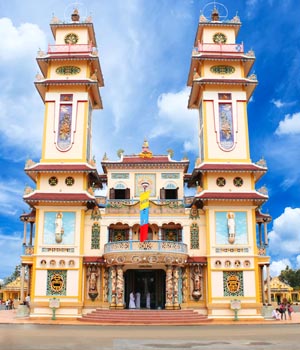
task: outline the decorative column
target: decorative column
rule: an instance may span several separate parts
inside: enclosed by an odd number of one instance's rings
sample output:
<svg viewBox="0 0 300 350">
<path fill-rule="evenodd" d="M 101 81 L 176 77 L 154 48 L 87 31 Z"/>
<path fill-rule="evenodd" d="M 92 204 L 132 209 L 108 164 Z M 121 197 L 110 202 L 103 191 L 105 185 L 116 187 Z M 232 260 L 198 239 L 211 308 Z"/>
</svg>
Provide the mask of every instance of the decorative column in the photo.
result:
<svg viewBox="0 0 300 350">
<path fill-rule="evenodd" d="M 111 299 L 110 308 L 115 308 L 116 306 L 116 266 L 111 266 L 110 270 L 110 274 L 111 292 Z"/>
<path fill-rule="evenodd" d="M 119 265 L 116 269 L 117 269 L 117 273 L 116 292 L 116 307 L 120 309 L 123 309 L 124 307 L 124 283 L 123 270 L 123 266 Z"/>
<path fill-rule="evenodd" d="M 24 226 L 23 241 L 23 245 L 26 246 L 26 242 L 27 230 L 27 222 L 28 221 L 24 220 Z"/>
<path fill-rule="evenodd" d="M 262 297 L 262 303 L 265 304 L 265 298 L 264 283 L 264 265 L 262 265 L 261 267 L 260 265 L 261 273 L 261 281 Z"/>
<path fill-rule="evenodd" d="M 264 241 L 265 245 L 268 245 L 268 237 L 267 226 L 267 222 L 264 222 Z"/>
<path fill-rule="evenodd" d="M 25 273 L 25 267 L 26 266 L 22 265 L 21 270 L 21 278 L 20 295 L 20 303 L 23 303 L 24 301 L 24 289 Z M 28 294 L 29 294 L 28 290 L 27 293 Z"/>
<path fill-rule="evenodd" d="M 182 302 L 185 303 L 187 302 L 188 284 L 187 269 L 185 266 L 182 270 Z"/>
<path fill-rule="evenodd" d="M 178 300 L 179 282 L 179 268 L 180 267 L 177 266 L 173 267 L 173 297 L 174 295 L 173 308 L 176 309 L 180 309 L 179 300 Z"/>
<path fill-rule="evenodd" d="M 103 292 L 103 300 L 104 302 L 108 302 L 109 282 L 109 274 L 108 270 L 104 267 L 103 266 L 104 272 L 103 277 L 104 281 L 103 284 L 104 285 Z"/>
<path fill-rule="evenodd" d="M 170 265 L 167 266 L 166 275 L 166 301 L 165 308 L 168 309 L 173 309 L 173 281 L 172 270 L 172 266 Z"/>
<path fill-rule="evenodd" d="M 271 305 L 271 297 L 270 282 L 270 265 L 268 265 L 270 264 L 266 265 L 267 271 L 267 299 L 268 305 Z"/>
<path fill-rule="evenodd" d="M 30 221 L 30 234 L 29 245 L 32 246 L 33 236 L 33 228 L 34 222 L 32 221 Z"/>
</svg>

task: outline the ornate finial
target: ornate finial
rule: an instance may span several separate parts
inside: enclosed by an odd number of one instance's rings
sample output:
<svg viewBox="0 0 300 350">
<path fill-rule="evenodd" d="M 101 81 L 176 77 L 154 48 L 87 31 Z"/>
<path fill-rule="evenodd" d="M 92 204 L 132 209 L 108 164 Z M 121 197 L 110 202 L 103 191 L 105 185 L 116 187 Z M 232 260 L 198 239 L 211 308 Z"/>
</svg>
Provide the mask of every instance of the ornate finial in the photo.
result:
<svg viewBox="0 0 300 350">
<path fill-rule="evenodd" d="M 101 159 L 105 161 L 108 160 L 107 153 L 105 151 L 103 158 Z"/>
<path fill-rule="evenodd" d="M 262 167 L 265 167 L 266 169 L 267 165 L 266 161 L 263 156 L 256 164 Z"/>
<path fill-rule="evenodd" d="M 182 161 L 183 160 L 188 160 L 189 159 L 186 153 L 183 155 Z"/>
<path fill-rule="evenodd" d="M 149 144 L 146 138 L 145 137 L 142 147 L 142 151 L 139 155 L 140 157 L 145 158 L 152 158 L 152 153 L 149 149 Z"/>
<path fill-rule="evenodd" d="M 220 20 L 219 13 L 216 7 L 213 8 L 215 9 L 213 9 L 211 17 L 212 21 L 218 21 Z"/>
<path fill-rule="evenodd" d="M 200 20 L 204 21 L 205 18 L 207 18 L 211 17 L 211 21 L 224 21 L 227 19 L 228 15 L 228 11 L 226 7 L 223 4 L 216 1 L 211 1 L 204 6 L 201 13 Z"/>
<path fill-rule="evenodd" d="M 79 22 L 80 18 L 78 9 L 76 8 L 75 8 L 71 16 L 71 20 L 74 22 Z"/>
<path fill-rule="evenodd" d="M 118 157 L 121 158 L 124 153 L 124 150 L 123 149 L 119 149 L 117 152 Z"/>
<path fill-rule="evenodd" d="M 174 154 L 174 151 L 172 149 L 168 149 L 167 152 L 170 158 L 173 158 Z"/>
</svg>

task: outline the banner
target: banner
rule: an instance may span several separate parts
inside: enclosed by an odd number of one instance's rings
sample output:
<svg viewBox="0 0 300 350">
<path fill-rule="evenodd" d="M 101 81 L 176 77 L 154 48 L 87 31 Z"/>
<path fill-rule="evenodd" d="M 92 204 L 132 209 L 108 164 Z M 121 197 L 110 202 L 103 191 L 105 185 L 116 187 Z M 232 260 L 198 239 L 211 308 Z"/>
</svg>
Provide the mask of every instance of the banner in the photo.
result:
<svg viewBox="0 0 300 350">
<path fill-rule="evenodd" d="M 141 192 L 140 197 L 140 210 L 142 210 L 149 207 L 149 196 L 150 192 L 148 191 L 144 191 L 146 192 Z"/>
<path fill-rule="evenodd" d="M 148 233 L 149 213 L 149 196 L 150 192 L 148 191 L 144 191 L 146 192 L 141 192 L 140 197 L 140 242 L 143 242 L 148 239 Z"/>
<path fill-rule="evenodd" d="M 146 225 L 140 226 L 140 242 L 143 242 L 148 239 L 148 224 L 144 224 Z"/>
</svg>

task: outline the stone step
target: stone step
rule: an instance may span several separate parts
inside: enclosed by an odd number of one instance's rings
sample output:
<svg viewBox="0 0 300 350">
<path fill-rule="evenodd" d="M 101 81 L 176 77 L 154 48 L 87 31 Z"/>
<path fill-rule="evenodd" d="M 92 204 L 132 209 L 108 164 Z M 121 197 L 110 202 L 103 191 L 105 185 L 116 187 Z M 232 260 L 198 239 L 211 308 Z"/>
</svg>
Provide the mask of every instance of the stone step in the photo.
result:
<svg viewBox="0 0 300 350">
<path fill-rule="evenodd" d="M 197 324 L 209 321 L 206 316 L 198 313 L 193 310 L 117 310 L 97 309 L 81 317 L 79 320 L 85 322 L 101 323 L 126 324 L 175 324 L 179 325 L 190 324 Z"/>
</svg>

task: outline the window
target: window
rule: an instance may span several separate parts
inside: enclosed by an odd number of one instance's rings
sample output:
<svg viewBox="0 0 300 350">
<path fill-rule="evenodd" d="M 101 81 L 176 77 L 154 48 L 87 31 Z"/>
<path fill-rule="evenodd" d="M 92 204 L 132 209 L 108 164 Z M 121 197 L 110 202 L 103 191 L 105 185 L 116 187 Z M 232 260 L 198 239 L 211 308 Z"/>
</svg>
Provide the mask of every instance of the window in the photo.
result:
<svg viewBox="0 0 300 350">
<path fill-rule="evenodd" d="M 163 200 L 173 200 L 178 199 L 178 188 L 174 189 L 170 189 L 162 188 L 160 191 L 160 199 Z"/>
<path fill-rule="evenodd" d="M 111 188 L 110 191 L 110 199 L 120 199 L 118 200 L 130 199 L 130 190 L 129 188 L 121 189 Z"/>
</svg>

